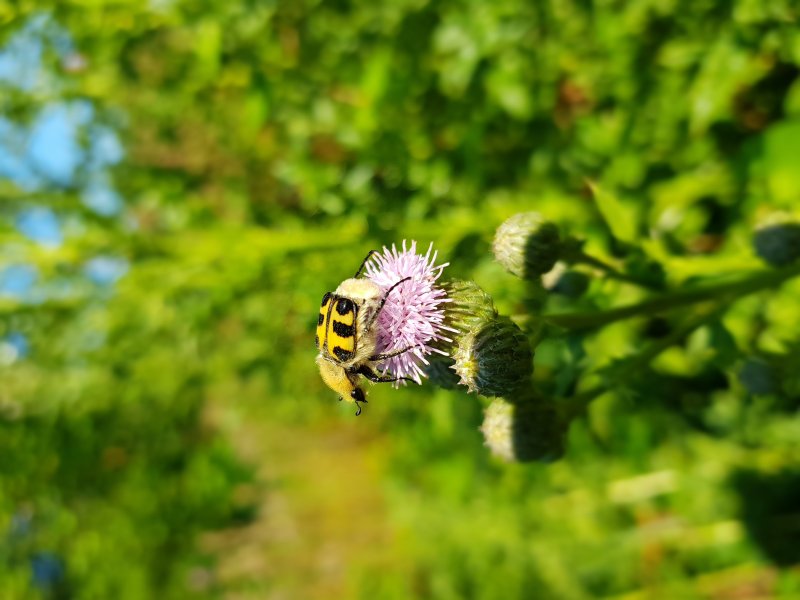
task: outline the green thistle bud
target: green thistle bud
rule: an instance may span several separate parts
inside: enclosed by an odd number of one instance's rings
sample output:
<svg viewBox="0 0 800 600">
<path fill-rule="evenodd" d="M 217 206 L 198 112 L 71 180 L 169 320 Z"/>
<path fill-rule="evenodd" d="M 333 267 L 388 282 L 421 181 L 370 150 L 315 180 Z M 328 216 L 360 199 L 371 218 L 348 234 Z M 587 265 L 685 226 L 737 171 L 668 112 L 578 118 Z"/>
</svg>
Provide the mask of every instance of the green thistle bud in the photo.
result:
<svg viewBox="0 0 800 600">
<path fill-rule="evenodd" d="M 496 318 L 498 314 L 491 297 L 475 283 L 471 281 L 451 280 L 441 285 L 450 301 L 445 307 L 445 325 L 463 333 L 471 331 Z"/>
<path fill-rule="evenodd" d="M 764 261 L 773 266 L 779 267 L 788 265 L 800 259 L 800 223 L 788 222 L 764 227 L 756 231 L 753 241 L 756 252 Z"/>
<path fill-rule="evenodd" d="M 531 461 L 552 462 L 562 457 L 565 450 L 566 425 L 552 406 L 529 403 L 513 404 L 501 398 L 495 398 L 486 410 L 481 430 L 484 436 L 485 444 L 493 454 L 507 461 L 529 462 Z"/>
<path fill-rule="evenodd" d="M 560 237 L 558 228 L 554 223 L 544 220 L 542 216 L 534 212 L 516 214 L 507 220 L 497 229 L 493 243 L 493 252 L 496 259 L 509 272 L 522 278 L 532 280 L 551 270 L 560 256 Z"/>
<path fill-rule="evenodd" d="M 486 396 L 497 396 L 512 395 L 530 380 L 533 370 L 533 353 L 527 338 L 521 330 L 507 317 L 499 317 L 480 326 L 460 338 L 453 354 L 455 362 L 454 369 L 460 378 L 460 383 L 467 386 L 468 390 Z"/>
</svg>

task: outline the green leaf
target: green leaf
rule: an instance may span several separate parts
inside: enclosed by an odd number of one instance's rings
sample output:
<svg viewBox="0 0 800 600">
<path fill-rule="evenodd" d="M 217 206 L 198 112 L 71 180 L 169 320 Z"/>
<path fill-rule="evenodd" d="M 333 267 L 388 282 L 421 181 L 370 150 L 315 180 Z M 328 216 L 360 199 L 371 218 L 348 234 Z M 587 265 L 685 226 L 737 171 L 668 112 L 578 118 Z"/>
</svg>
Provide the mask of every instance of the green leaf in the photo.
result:
<svg viewBox="0 0 800 600">
<path fill-rule="evenodd" d="M 800 192 L 800 176 L 797 169 L 796 157 L 800 148 L 800 120 L 794 119 L 775 124 L 764 133 L 764 161 L 768 188 L 774 201 L 780 205 L 789 208 L 794 207 L 797 201 L 798 192 Z"/>
<path fill-rule="evenodd" d="M 637 227 L 638 217 L 634 210 L 620 202 L 618 198 L 613 194 L 601 188 L 595 184 L 589 183 L 590 187 L 592 191 L 595 201 L 600 212 L 615 238 L 623 242 L 635 243 L 637 236 Z"/>
<path fill-rule="evenodd" d="M 732 335 L 721 321 L 715 321 L 709 325 L 710 337 L 711 335 L 710 344 L 716 353 L 713 359 L 714 364 L 722 368 L 726 368 L 732 365 L 737 359 L 740 353 L 735 340 Z"/>
</svg>

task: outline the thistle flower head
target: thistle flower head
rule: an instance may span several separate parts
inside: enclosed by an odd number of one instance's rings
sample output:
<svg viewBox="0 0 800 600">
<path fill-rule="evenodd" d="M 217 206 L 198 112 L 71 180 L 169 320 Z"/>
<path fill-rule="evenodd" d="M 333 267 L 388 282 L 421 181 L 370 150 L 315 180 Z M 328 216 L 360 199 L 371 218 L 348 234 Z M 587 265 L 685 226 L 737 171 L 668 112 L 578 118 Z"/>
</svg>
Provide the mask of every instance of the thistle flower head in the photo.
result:
<svg viewBox="0 0 800 600">
<path fill-rule="evenodd" d="M 442 284 L 442 288 L 446 291 L 449 301 L 446 311 L 446 325 L 450 326 L 460 334 L 456 338 L 461 334 L 465 334 L 472 330 L 479 328 L 496 318 L 498 314 L 491 297 L 475 283 L 471 281 L 451 280 Z"/>
<path fill-rule="evenodd" d="M 534 280 L 552 269 L 559 257 L 561 250 L 559 229 L 554 223 L 546 221 L 539 213 L 530 212 L 516 214 L 508 219 L 497 229 L 493 243 L 493 252 L 497 261 L 509 272 L 521 278 Z"/>
<path fill-rule="evenodd" d="M 504 396 L 513 395 L 528 383 L 533 371 L 533 353 L 526 336 L 511 320 L 505 317 L 498 317 L 473 330 L 458 339 L 458 345 L 453 354 L 455 372 L 459 375 L 461 384 L 467 386 L 468 390 L 485 396 Z"/>
<path fill-rule="evenodd" d="M 391 250 L 385 247 L 367 263 L 365 273 L 368 278 L 386 291 L 398 282 L 406 278 L 411 278 L 397 287 L 388 297 L 378 317 L 377 351 L 382 354 L 411 347 L 408 351 L 383 361 L 379 366 L 380 372 L 389 372 L 398 377 L 408 377 L 420 383 L 428 361 L 425 357 L 432 352 L 445 353 L 431 345 L 440 340 L 449 341 L 446 332 L 451 329 L 444 324 L 445 315 L 444 304 L 448 301 L 445 291 L 435 285 L 448 263 L 436 265 L 437 254 L 430 245 L 425 255 L 417 254 L 416 241 L 411 241 L 409 248 L 404 240 L 400 251 L 393 245 Z"/>
<path fill-rule="evenodd" d="M 502 398 L 495 398 L 485 411 L 484 420 L 480 429 L 484 436 L 485 444 L 493 454 L 507 461 L 530 462 L 528 461 L 552 462 L 562 457 L 565 449 L 566 424 L 552 407 L 541 406 L 528 402 L 521 404 L 513 404 Z"/>
</svg>

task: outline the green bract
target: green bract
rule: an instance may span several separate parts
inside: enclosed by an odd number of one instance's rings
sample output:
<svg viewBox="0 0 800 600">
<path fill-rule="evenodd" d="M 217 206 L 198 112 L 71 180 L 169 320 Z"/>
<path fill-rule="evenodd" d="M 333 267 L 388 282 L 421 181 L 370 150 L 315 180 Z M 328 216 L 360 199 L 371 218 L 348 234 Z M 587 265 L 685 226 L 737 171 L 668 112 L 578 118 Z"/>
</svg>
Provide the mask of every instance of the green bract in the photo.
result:
<svg viewBox="0 0 800 600">
<path fill-rule="evenodd" d="M 491 297 L 473 281 L 451 280 L 442 284 L 449 301 L 445 308 L 445 325 L 453 328 L 462 334 L 466 333 L 497 317 L 497 311 Z"/>
<path fill-rule="evenodd" d="M 513 394 L 530 381 L 533 370 L 533 353 L 527 338 L 515 323 L 504 317 L 500 317 L 483 324 L 460 338 L 453 354 L 455 362 L 454 369 L 459 376 L 461 384 L 467 386 L 468 390 L 485 396 L 503 396 Z"/>
</svg>

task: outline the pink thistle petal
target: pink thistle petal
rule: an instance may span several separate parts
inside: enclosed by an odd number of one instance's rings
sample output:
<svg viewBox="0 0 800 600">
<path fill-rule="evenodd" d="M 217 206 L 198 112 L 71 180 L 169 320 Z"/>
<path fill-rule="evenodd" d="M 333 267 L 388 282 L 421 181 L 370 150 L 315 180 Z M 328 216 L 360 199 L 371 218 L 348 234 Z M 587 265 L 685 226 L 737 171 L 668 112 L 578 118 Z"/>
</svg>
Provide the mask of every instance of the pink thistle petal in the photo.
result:
<svg viewBox="0 0 800 600">
<path fill-rule="evenodd" d="M 391 250 L 384 247 L 382 253 L 374 255 L 366 267 L 366 276 L 385 291 L 402 279 L 410 277 L 391 292 L 378 318 L 378 334 L 377 351 L 381 353 L 410 348 L 407 352 L 383 361 L 378 368 L 383 373 L 388 372 L 398 377 L 408 377 L 419 383 L 424 375 L 423 366 L 428 364 L 426 356 L 433 352 L 445 353 L 430 346 L 436 340 L 451 341 L 443 332 L 454 330 L 443 325 L 445 315 L 443 306 L 448 300 L 444 291 L 434 285 L 448 263 L 435 265 L 437 255 L 431 243 L 425 256 L 416 253 L 416 242 L 412 241 L 408 249 L 404 239 L 401 252 L 393 244 Z"/>
</svg>

